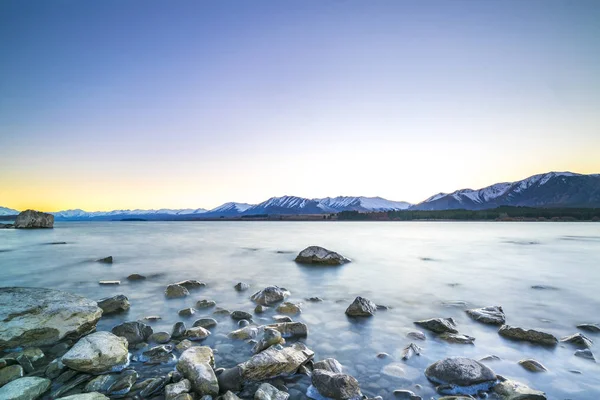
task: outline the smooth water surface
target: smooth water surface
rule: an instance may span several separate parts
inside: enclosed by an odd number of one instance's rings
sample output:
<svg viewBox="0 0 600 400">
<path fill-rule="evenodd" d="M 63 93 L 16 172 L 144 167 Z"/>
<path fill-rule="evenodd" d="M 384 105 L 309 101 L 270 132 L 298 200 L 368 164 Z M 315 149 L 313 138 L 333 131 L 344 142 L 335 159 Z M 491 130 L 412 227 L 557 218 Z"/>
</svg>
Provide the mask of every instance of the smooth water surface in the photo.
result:
<svg viewBox="0 0 600 400">
<path fill-rule="evenodd" d="M 108 330 L 121 321 L 140 319 L 149 315 L 160 315 L 163 319 L 152 324 L 154 330 L 169 330 L 180 318 L 176 311 L 207 297 L 223 308 L 253 312 L 250 294 L 270 284 L 285 287 L 293 293 L 289 301 L 302 303 L 303 313 L 293 319 L 305 322 L 311 330 L 305 344 L 316 352 L 316 359 L 335 357 L 358 379 L 365 394 L 393 398 L 393 389 L 412 389 L 425 398 L 438 396 L 423 374 L 425 367 L 443 357 L 461 355 L 477 359 L 493 353 L 503 360 L 487 363 L 498 374 L 515 379 L 547 393 L 550 399 L 600 399 L 600 367 L 596 363 L 573 356 L 575 347 L 561 344 L 553 349 L 502 339 L 495 328 L 472 321 L 464 312 L 466 308 L 502 305 L 509 325 L 546 330 L 559 338 L 577 332 L 576 324 L 600 322 L 600 223 L 404 222 L 58 222 L 53 230 L 0 230 L 0 282 L 2 286 L 34 286 L 61 289 L 97 299 L 122 293 L 129 297 L 132 307 L 127 314 L 101 319 L 98 329 Z M 412 321 L 434 317 L 454 317 L 461 333 L 476 337 L 475 345 L 448 344 L 427 332 L 427 341 L 416 343 L 424 349 L 422 355 L 404 362 L 400 360 L 401 349 L 411 341 L 405 334 L 418 328 Z M 232 341 L 223 336 L 237 327 L 228 317 L 223 317 L 204 343 L 217 349 L 217 367 L 230 367 L 251 357 L 250 344 Z M 308 267 L 295 264 L 294 255 L 311 244 L 336 250 L 354 261 L 341 267 Z M 351 320 L 344 315 L 345 308 L 359 295 L 392 308 L 365 320 Z M 165 285 L 184 279 L 196 279 L 206 282 L 208 287 L 195 291 L 186 299 L 165 300 Z M 535 374 L 522 369 L 516 361 L 532 357 L 548 367 L 548 372 Z M 288 384 L 293 398 L 300 398 L 308 383 L 306 379 Z M 143 282 L 128 282 L 125 278 L 134 272 L 152 277 Z M 250 283 L 250 291 L 237 293 L 232 287 L 239 281 Z M 270 323 L 274 310 L 255 317 L 258 324 Z M 121 286 L 99 286 L 98 280 L 121 280 Z M 110 255 L 116 259 L 111 266 L 93 260 Z M 600 335 L 584 333 L 595 341 L 592 351 L 597 354 Z M 211 314 L 211 310 L 198 313 L 185 322 L 190 326 L 195 319 Z M 315 304 L 303 300 L 316 295 L 325 301 Z M 555 289 L 534 290 L 531 285 L 548 285 Z M 388 352 L 392 357 L 378 360 L 378 352 Z"/>
</svg>

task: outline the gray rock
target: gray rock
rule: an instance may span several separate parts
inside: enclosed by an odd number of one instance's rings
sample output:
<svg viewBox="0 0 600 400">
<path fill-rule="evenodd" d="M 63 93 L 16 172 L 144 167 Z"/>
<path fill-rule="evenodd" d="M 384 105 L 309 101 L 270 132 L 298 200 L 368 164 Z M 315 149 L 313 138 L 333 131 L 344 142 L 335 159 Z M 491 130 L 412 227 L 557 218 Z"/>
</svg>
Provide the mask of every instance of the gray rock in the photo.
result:
<svg viewBox="0 0 600 400">
<path fill-rule="evenodd" d="M 237 311 L 233 311 L 230 315 L 232 319 L 237 320 L 241 320 L 245 319 L 248 320 L 252 319 L 252 315 L 250 313 L 243 311 L 235 310 Z"/>
<path fill-rule="evenodd" d="M 216 306 L 216 302 L 211 300 L 205 299 L 204 299 L 197 302 L 195 307 L 198 309 L 210 308 Z"/>
<path fill-rule="evenodd" d="M 24 377 L 12 381 L 0 388 L 0 399 L 5 400 L 33 400 L 38 398 L 44 394 L 50 387 L 51 383 L 49 379 L 37 377 Z"/>
<path fill-rule="evenodd" d="M 508 325 L 504 325 L 499 329 L 498 333 L 502 336 L 509 339 L 524 341 L 530 341 L 528 342 L 549 346 L 554 346 L 558 344 L 558 339 L 552 335 L 548 333 L 536 330 L 531 329 L 527 330 L 517 327 L 513 327 Z"/>
<path fill-rule="evenodd" d="M 177 351 L 182 352 L 188 349 L 189 348 L 194 346 L 194 343 L 187 339 L 183 339 L 185 340 L 180 341 L 175 347 Z"/>
<path fill-rule="evenodd" d="M 523 359 L 525 360 L 521 360 L 517 363 L 520 365 L 525 369 L 531 372 L 546 372 L 547 370 L 548 369 L 539 362 L 533 359 Z"/>
<path fill-rule="evenodd" d="M 228 310 L 224 308 L 218 307 L 217 306 L 213 312 L 214 315 L 230 316 L 231 314 L 232 313 Z"/>
<path fill-rule="evenodd" d="M 230 390 L 239 391 L 242 389 L 243 380 L 241 367 L 236 366 L 235 367 L 223 370 L 218 376 L 218 384 L 221 391 L 226 391 Z"/>
<path fill-rule="evenodd" d="M 492 306 L 490 307 L 486 307 L 474 309 L 466 310 L 466 312 L 469 316 L 475 320 L 486 324 L 497 325 L 503 325 L 505 322 L 505 315 L 501 306 Z"/>
<path fill-rule="evenodd" d="M 485 361 L 489 362 L 490 361 L 501 361 L 501 358 L 495 355 L 489 355 L 480 359 L 479 361 Z"/>
<path fill-rule="evenodd" d="M 420 355 L 422 350 L 419 346 L 413 343 L 411 343 L 405 347 L 402 351 L 402 358 L 403 360 L 407 360 L 411 358 L 415 355 Z"/>
<path fill-rule="evenodd" d="M 253 353 L 258 353 L 274 345 L 286 343 L 282 336 L 278 330 L 270 328 L 265 328 L 261 338 L 256 344 L 253 348 Z"/>
<path fill-rule="evenodd" d="M 123 395 L 129 393 L 132 387 L 135 383 L 138 377 L 138 373 L 134 370 L 126 370 L 119 374 L 111 374 L 98 376 L 87 383 L 84 390 L 87 392 L 95 392 L 115 396 Z"/>
<path fill-rule="evenodd" d="M 321 369 L 324 370 L 334 373 L 341 373 L 343 372 L 343 368 L 341 364 L 336 359 L 332 358 L 328 358 L 323 360 L 322 360 L 313 364 L 313 370 Z"/>
<path fill-rule="evenodd" d="M 134 273 L 134 274 L 129 275 L 127 278 L 127 280 L 134 281 L 145 280 L 146 278 L 146 276 Z"/>
<path fill-rule="evenodd" d="M 254 393 L 254 400 L 286 400 L 289 398 L 289 394 L 285 392 L 280 390 L 268 383 L 264 383 L 259 386 L 258 390 Z"/>
<path fill-rule="evenodd" d="M 183 280 L 185 281 L 176 282 L 174 285 L 182 286 L 188 290 L 191 290 L 201 288 L 206 286 L 206 283 L 195 280 Z"/>
<path fill-rule="evenodd" d="M 15 220 L 14 224 L 14 228 L 21 229 L 49 228 L 53 228 L 54 218 L 52 214 L 45 213 L 33 210 L 27 210 L 18 214 Z"/>
<path fill-rule="evenodd" d="M 292 318 L 288 316 L 282 315 L 273 315 L 272 318 L 275 321 L 279 323 L 284 322 L 293 322 Z"/>
<path fill-rule="evenodd" d="M 189 380 L 194 391 L 201 395 L 207 395 L 216 396 L 219 392 L 219 384 L 213 369 L 214 365 L 214 356 L 212 350 L 208 347 L 192 347 L 183 352 L 177 364 L 177 370 L 182 373 L 185 378 Z"/>
<path fill-rule="evenodd" d="M 248 320 L 244 319 L 238 321 L 238 326 L 241 327 L 245 327 L 251 324 L 250 323 Z"/>
<path fill-rule="evenodd" d="M 152 378 L 139 393 L 142 399 L 148 399 L 158 394 L 163 391 L 165 387 L 170 381 L 170 377 L 168 376 L 163 376 L 156 378 Z"/>
<path fill-rule="evenodd" d="M 590 332 L 595 333 L 600 333 L 600 326 L 597 324 L 581 324 L 577 325 L 577 328 Z"/>
<path fill-rule="evenodd" d="M 309 349 L 302 343 L 296 343 L 289 347 L 279 348 L 279 346 L 273 346 L 253 356 L 249 360 L 237 365 L 241 370 L 241 376 L 243 380 L 256 381 L 260 381 L 269 379 L 280 376 L 291 375 L 295 373 L 299 367 L 305 364 L 314 357 L 314 352 Z"/>
<path fill-rule="evenodd" d="M 439 334 L 447 332 L 452 333 L 458 333 L 458 330 L 456 328 L 456 324 L 452 318 L 432 318 L 434 319 L 421 320 L 414 323 L 426 329 Z"/>
<path fill-rule="evenodd" d="M 301 309 L 299 305 L 289 302 L 285 302 L 281 304 L 276 308 L 276 311 L 280 313 L 285 314 L 295 315 L 301 313 Z"/>
<path fill-rule="evenodd" d="M 0 327 L 0 350 L 22 347 L 52 345 L 66 338 L 77 338 L 95 330 L 96 324 L 102 314 L 102 310 L 98 307 L 96 302 L 83 297 L 56 290 L 33 288 L 4 287 L 0 289 L 0 319 L 2 323 Z"/>
<path fill-rule="evenodd" d="M 108 332 L 100 331 L 81 338 L 62 358 L 61 362 L 68 367 L 77 371 L 96 374 L 119 371 L 126 367 L 129 363 L 128 344 L 127 339 L 112 334 Z"/>
<path fill-rule="evenodd" d="M 269 286 L 255 293 L 251 296 L 251 300 L 258 304 L 265 306 L 270 306 L 277 303 L 282 301 L 291 294 L 284 288 L 282 288 L 275 286 Z"/>
<path fill-rule="evenodd" d="M 241 292 L 246 290 L 249 289 L 250 286 L 246 283 L 242 282 L 238 282 L 234 287 L 236 291 Z"/>
<path fill-rule="evenodd" d="M 257 327 L 253 326 L 247 326 L 240 329 L 231 332 L 227 335 L 230 339 L 243 340 L 253 339 L 254 338 L 258 335 L 259 331 Z"/>
<path fill-rule="evenodd" d="M 360 297 L 356 297 L 352 304 L 347 308 L 345 312 L 347 316 L 354 317 L 369 317 L 374 315 L 377 310 L 376 304 L 369 300 L 365 298 L 358 296 Z"/>
<path fill-rule="evenodd" d="M 393 392 L 394 396 L 396 399 L 407 400 L 422 400 L 422 398 L 413 392 L 409 390 L 394 390 Z"/>
<path fill-rule="evenodd" d="M 569 343 L 581 348 L 591 348 L 593 341 L 584 335 L 580 333 L 577 333 L 572 335 L 564 337 L 559 340 L 562 342 Z"/>
<path fill-rule="evenodd" d="M 576 350 L 574 354 L 575 356 L 595 361 L 595 358 L 591 350 L 589 349 L 585 349 L 581 350 Z"/>
<path fill-rule="evenodd" d="M 106 256 L 108 257 L 101 258 L 96 260 L 96 262 L 110 264 L 114 263 L 113 262 L 113 257 L 111 256 Z"/>
<path fill-rule="evenodd" d="M 118 295 L 111 297 L 102 299 L 98 301 L 98 305 L 103 311 L 103 315 L 111 314 L 126 311 L 130 309 L 130 303 L 128 299 L 125 295 Z"/>
<path fill-rule="evenodd" d="M 195 312 L 194 308 L 186 308 L 178 311 L 178 315 L 184 317 L 189 317 L 195 314 Z"/>
<path fill-rule="evenodd" d="M 133 345 L 147 341 L 149 337 L 153 334 L 153 330 L 150 326 L 138 321 L 129 321 L 131 322 L 126 322 L 113 327 L 112 332 L 115 335 L 126 338 L 129 345 Z"/>
<path fill-rule="evenodd" d="M 174 339 L 179 339 L 185 337 L 186 327 L 184 323 L 185 322 L 176 322 L 173 327 L 172 331 L 171 336 Z"/>
<path fill-rule="evenodd" d="M 55 398 L 60 397 L 64 394 L 69 392 L 76 387 L 79 386 L 88 381 L 93 377 L 89 374 L 77 374 L 75 377 L 62 385 L 54 387 L 50 394 L 50 398 Z"/>
<path fill-rule="evenodd" d="M 255 306 L 254 313 L 259 314 L 264 313 L 265 311 L 269 309 L 270 308 L 259 304 Z"/>
<path fill-rule="evenodd" d="M 177 361 L 176 357 L 172 353 L 173 349 L 173 345 L 159 345 L 151 348 L 143 352 L 139 360 L 148 365 L 169 364 L 175 363 Z"/>
<path fill-rule="evenodd" d="M 409 338 L 410 338 L 418 340 L 426 340 L 426 337 L 424 333 L 420 331 L 412 331 L 407 334 L 408 339 Z"/>
<path fill-rule="evenodd" d="M 278 330 L 281 334 L 283 338 L 302 338 L 308 336 L 308 329 L 307 325 L 301 322 L 281 322 L 283 323 L 270 324 L 265 327 L 272 328 Z"/>
<path fill-rule="evenodd" d="M 322 396 L 338 400 L 360 398 L 361 394 L 358 382 L 355 378 L 349 375 L 341 373 L 335 373 L 321 369 L 313 370 L 312 379 L 312 384 Z"/>
<path fill-rule="evenodd" d="M 499 396 L 503 400 L 547 400 L 545 393 L 530 388 L 524 384 L 514 381 L 506 380 L 499 383 L 493 388 L 493 392 Z"/>
<path fill-rule="evenodd" d="M 230 391 L 228 391 L 222 396 L 222 400 L 241 400 L 239 397 Z"/>
<path fill-rule="evenodd" d="M 328 265 L 341 265 L 345 263 L 350 262 L 350 260 L 343 256 L 335 252 L 329 250 L 322 247 L 316 246 L 311 246 L 301 251 L 295 259 L 297 263 L 307 264 Z"/>
<path fill-rule="evenodd" d="M 210 334 L 210 333 L 211 332 L 204 328 L 200 327 L 193 327 L 191 328 L 186 330 L 185 333 L 185 337 L 188 339 L 192 341 L 198 341 L 206 339 Z"/>
<path fill-rule="evenodd" d="M 446 332 L 439 335 L 438 338 L 451 343 L 462 344 L 474 344 L 475 338 L 467 335 L 461 334 L 457 334 Z"/>
<path fill-rule="evenodd" d="M 459 357 L 453 357 L 444 359 L 436 362 L 427 367 L 425 374 L 428 379 L 434 383 L 440 385 L 437 389 L 442 394 L 475 394 L 482 390 L 487 391 L 495 385 L 496 381 L 496 375 L 490 368 L 475 360 Z"/>
<path fill-rule="evenodd" d="M 149 336 L 148 339 L 149 342 L 155 342 L 153 343 L 163 344 L 168 343 L 171 339 L 171 335 L 167 332 L 155 332 Z"/>
<path fill-rule="evenodd" d="M 201 327 L 207 329 L 214 327 L 218 324 L 216 320 L 212 318 L 201 318 L 194 322 L 193 327 Z"/>
<path fill-rule="evenodd" d="M 0 387 L 1 387 L 12 381 L 24 376 L 24 372 L 23 368 L 19 365 L 10 365 L 0 369 Z"/>
<path fill-rule="evenodd" d="M 189 393 L 192 388 L 191 383 L 188 379 L 184 379 L 176 383 L 165 385 L 165 400 L 173 400 L 179 395 L 185 393 Z"/>
<path fill-rule="evenodd" d="M 97 392 L 93 392 L 89 393 L 85 393 L 72 395 L 64 397 L 60 397 L 60 398 L 56 400 L 109 400 L 109 398 L 104 395 Z"/>
<path fill-rule="evenodd" d="M 180 298 L 185 297 L 189 295 L 189 293 L 188 289 L 183 286 L 175 284 L 168 285 L 165 291 L 165 296 L 170 299 L 176 298 Z"/>
</svg>

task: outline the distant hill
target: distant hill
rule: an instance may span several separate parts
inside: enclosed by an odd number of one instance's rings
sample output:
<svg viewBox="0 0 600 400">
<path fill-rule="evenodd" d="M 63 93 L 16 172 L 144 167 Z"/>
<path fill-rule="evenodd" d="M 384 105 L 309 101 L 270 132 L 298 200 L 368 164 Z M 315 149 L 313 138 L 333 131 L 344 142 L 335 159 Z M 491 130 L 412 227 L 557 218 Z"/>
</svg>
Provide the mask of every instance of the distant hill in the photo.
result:
<svg viewBox="0 0 600 400">
<path fill-rule="evenodd" d="M 0 207 L 0 216 L 7 216 L 18 215 L 19 213 L 19 211 L 12 209 L 4 207 Z"/>
</svg>

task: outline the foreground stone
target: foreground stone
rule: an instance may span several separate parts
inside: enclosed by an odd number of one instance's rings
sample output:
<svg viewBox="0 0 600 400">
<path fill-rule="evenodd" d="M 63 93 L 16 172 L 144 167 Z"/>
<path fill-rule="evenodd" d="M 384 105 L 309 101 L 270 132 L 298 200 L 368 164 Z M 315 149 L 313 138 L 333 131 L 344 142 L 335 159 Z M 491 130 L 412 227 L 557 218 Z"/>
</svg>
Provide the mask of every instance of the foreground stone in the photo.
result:
<svg viewBox="0 0 600 400">
<path fill-rule="evenodd" d="M 149 337 L 153 334 L 153 329 L 148 325 L 138 321 L 129 321 L 131 322 L 126 322 L 113 327 L 112 332 L 115 335 L 126 338 L 129 345 L 134 345 L 143 342 L 147 341 Z"/>
<path fill-rule="evenodd" d="M 184 377 L 190 381 L 193 390 L 200 395 L 205 395 L 216 396 L 219 392 L 219 385 L 213 369 L 214 365 L 214 356 L 212 350 L 208 347 L 191 347 L 183 352 L 177 364 L 177 370 L 182 373 Z"/>
<path fill-rule="evenodd" d="M 322 369 L 315 369 L 312 374 L 312 384 L 322 396 L 338 400 L 343 400 L 347 399 L 360 398 L 361 394 L 360 388 L 357 380 L 353 377 L 349 375 L 341 373 L 336 373 Z"/>
<path fill-rule="evenodd" d="M 526 330 L 522 328 L 509 326 L 510 325 L 504 325 L 499 329 L 498 333 L 502 336 L 506 338 L 515 340 L 526 341 L 547 346 L 554 346 L 558 344 L 558 339 L 552 335 L 548 333 L 532 329 Z"/>
<path fill-rule="evenodd" d="M 377 305 L 368 299 L 359 296 L 355 298 L 352 304 L 351 303 L 345 312 L 347 316 L 354 317 L 369 317 L 374 315 L 377 310 Z"/>
<path fill-rule="evenodd" d="M 439 335 L 438 338 L 448 342 L 450 343 L 461 344 L 474 344 L 475 338 L 467 335 L 461 334 L 457 334 L 446 332 Z"/>
<path fill-rule="evenodd" d="M 181 381 L 171 384 L 166 385 L 165 390 L 165 400 L 172 400 L 176 399 L 178 395 L 182 394 L 187 393 L 192 389 L 190 381 L 187 379 L 182 379 Z"/>
<path fill-rule="evenodd" d="M 330 372 L 337 373 L 341 373 L 343 372 L 343 368 L 341 364 L 336 359 L 332 358 L 328 358 L 315 363 L 314 362 L 313 369 L 313 370 L 322 369 Z"/>
<path fill-rule="evenodd" d="M 27 210 L 18 214 L 16 218 L 14 223 L 14 227 L 18 229 L 25 229 L 48 228 L 53 228 L 54 218 L 52 214 L 45 213 L 33 210 Z"/>
<path fill-rule="evenodd" d="M 590 332 L 595 333 L 600 333 L 600 325 L 596 324 L 581 324 L 577 325 L 577 328 Z"/>
<path fill-rule="evenodd" d="M 490 368 L 475 360 L 459 357 L 453 357 L 444 359 L 436 362 L 431 365 L 425 370 L 425 374 L 428 379 L 434 383 L 440 385 L 436 388 L 440 394 L 468 394 L 472 395 L 482 390 L 487 392 L 496 382 L 496 375 Z"/>
<path fill-rule="evenodd" d="M 526 385 L 512 380 L 505 380 L 499 383 L 493 388 L 493 392 L 499 396 L 503 400 L 546 400 L 547 398 L 544 392 L 532 389 Z"/>
<path fill-rule="evenodd" d="M 103 311 L 103 315 L 111 314 L 126 311 L 130 309 L 130 303 L 128 299 L 125 295 L 117 295 L 112 297 L 106 298 L 98 301 L 98 305 Z"/>
<path fill-rule="evenodd" d="M 265 328 L 260 339 L 253 348 L 253 353 L 258 353 L 274 345 L 282 344 L 286 343 L 281 334 L 278 330 L 271 328 Z"/>
<path fill-rule="evenodd" d="M 59 399 L 56 400 L 109 400 L 109 398 L 100 393 L 96 392 L 93 392 L 89 393 L 77 394 L 59 398 Z"/>
<path fill-rule="evenodd" d="M 282 288 L 275 286 L 269 286 L 257 292 L 251 296 L 251 300 L 258 304 L 265 306 L 270 306 L 277 303 L 282 301 L 291 294 L 284 288 Z"/>
<path fill-rule="evenodd" d="M 343 256 L 335 252 L 329 250 L 322 247 L 316 246 L 310 246 L 305 249 L 301 251 L 295 259 L 297 263 L 307 264 L 330 265 L 341 265 L 350 262 L 350 260 Z"/>
<path fill-rule="evenodd" d="M 264 383 L 259 386 L 258 390 L 254 393 L 254 400 L 287 400 L 290 395 L 285 392 L 280 390 L 268 383 Z"/>
<path fill-rule="evenodd" d="M 574 354 L 575 356 L 590 360 L 595 361 L 595 358 L 591 350 L 589 349 L 584 349 L 582 350 L 576 350 Z"/>
<path fill-rule="evenodd" d="M 44 394 L 50 387 L 51 383 L 49 379 L 37 377 L 24 377 L 12 381 L 1 388 L 0 389 L 0 399 L 5 400 L 33 400 L 38 398 Z"/>
<path fill-rule="evenodd" d="M 24 376 L 24 371 L 21 365 L 15 364 L 16 365 L 11 365 L 0 368 L 0 387 L 1 387 L 10 382 Z"/>
<path fill-rule="evenodd" d="M 564 337 L 559 340 L 562 342 L 569 343 L 581 348 L 588 348 L 588 349 L 592 347 L 593 341 L 584 335 L 580 333 L 577 333 L 572 335 Z"/>
<path fill-rule="evenodd" d="M 497 325 L 503 325 L 505 322 L 505 315 L 501 306 L 493 306 L 491 307 L 486 307 L 475 309 L 466 310 L 466 312 L 469 316 L 475 320 L 486 324 Z"/>
<path fill-rule="evenodd" d="M 129 363 L 128 344 L 127 339 L 112 334 L 108 332 L 100 331 L 89 335 L 79 340 L 62 358 L 62 363 L 71 369 L 82 372 L 97 374 L 120 371 L 126 367 Z"/>
<path fill-rule="evenodd" d="M 525 360 L 521 360 L 517 363 L 520 365 L 525 369 L 531 372 L 544 372 L 548 369 L 539 362 L 533 359 L 523 359 Z"/>
<path fill-rule="evenodd" d="M 301 322 L 281 322 L 283 323 L 270 324 L 265 327 L 278 330 L 281 334 L 283 338 L 300 338 L 308 336 L 308 329 L 307 325 Z"/>
<path fill-rule="evenodd" d="M 117 374 L 113 374 L 99 375 L 86 384 L 84 390 L 86 392 L 96 392 L 113 396 L 117 396 L 125 394 L 129 392 L 136 381 L 138 377 L 138 373 L 134 370 L 127 370 Z"/>
<path fill-rule="evenodd" d="M 417 321 L 414 323 L 426 329 L 439 334 L 447 332 L 452 333 L 458 333 L 458 330 L 456 328 L 456 324 L 452 318 L 435 318 L 431 319 Z"/>
<path fill-rule="evenodd" d="M 39 288 L 28 288 L 9 287 L 0 289 L 0 331 L 0 350 L 22 347 L 52 345 L 65 338 L 78 338 L 94 330 L 97 322 L 102 315 L 102 311 L 94 301 L 62 291 Z"/>
<path fill-rule="evenodd" d="M 165 291 L 165 296 L 170 299 L 175 298 L 180 298 L 185 297 L 189 295 L 189 293 L 188 289 L 183 286 L 175 284 L 168 285 Z"/>
</svg>

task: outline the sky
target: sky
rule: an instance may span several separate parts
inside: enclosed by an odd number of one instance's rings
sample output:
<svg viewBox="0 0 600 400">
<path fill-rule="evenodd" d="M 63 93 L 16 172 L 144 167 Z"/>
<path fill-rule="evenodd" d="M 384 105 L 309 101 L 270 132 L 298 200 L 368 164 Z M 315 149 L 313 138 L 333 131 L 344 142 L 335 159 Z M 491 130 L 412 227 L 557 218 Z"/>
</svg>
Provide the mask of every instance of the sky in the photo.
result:
<svg viewBox="0 0 600 400">
<path fill-rule="evenodd" d="M 379 196 L 416 203 L 434 194 L 516 180 L 547 171 L 600 173 L 600 0 L 376 1 L 309 0 L 269 1 L 219 0 L 211 1 L 97 0 L 5 0 L 0 2 L 0 206 L 49 211 L 78 208 L 90 211 L 135 208 L 212 208 L 228 201 L 257 203 L 273 196 L 294 195 L 311 198 L 344 195 Z"/>
</svg>

